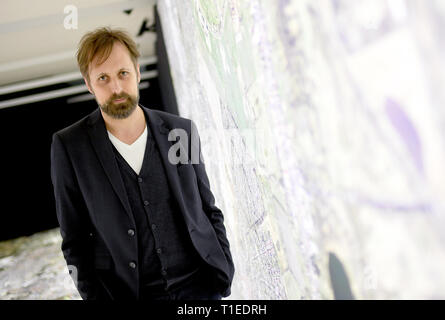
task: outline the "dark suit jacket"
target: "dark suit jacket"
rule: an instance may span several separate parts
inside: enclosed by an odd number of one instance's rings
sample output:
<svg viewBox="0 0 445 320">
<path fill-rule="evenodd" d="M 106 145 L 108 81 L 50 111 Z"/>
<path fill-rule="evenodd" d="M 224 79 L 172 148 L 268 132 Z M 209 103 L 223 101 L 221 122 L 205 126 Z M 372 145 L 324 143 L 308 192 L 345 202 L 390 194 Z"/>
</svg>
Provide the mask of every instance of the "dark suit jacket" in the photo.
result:
<svg viewBox="0 0 445 320">
<path fill-rule="evenodd" d="M 54 191 L 57 217 L 59 222 L 62 239 L 61 248 L 78 290 L 83 299 L 138 299 L 140 292 L 139 275 L 138 268 L 131 268 L 130 263 L 134 262 L 138 265 L 138 249 L 137 238 L 127 231 L 136 228 L 129 203 L 101 113 L 97 109 L 89 115 L 70 126 L 53 134 L 51 150 L 51 175 Z M 164 112 L 142 107 L 160 152 L 172 192 L 184 217 L 186 226 L 196 250 L 214 273 L 215 285 L 224 298 L 230 295 L 234 269 L 229 243 L 223 221 L 223 214 L 215 205 L 204 163 L 200 160 L 198 164 L 190 163 L 171 164 L 168 159 L 169 147 L 178 142 L 168 140 L 168 135 L 171 129 L 180 128 L 186 131 L 189 138 L 188 144 L 191 148 L 191 129 L 197 134 L 196 126 L 193 121 Z M 187 142 L 179 140 L 184 147 Z"/>
</svg>

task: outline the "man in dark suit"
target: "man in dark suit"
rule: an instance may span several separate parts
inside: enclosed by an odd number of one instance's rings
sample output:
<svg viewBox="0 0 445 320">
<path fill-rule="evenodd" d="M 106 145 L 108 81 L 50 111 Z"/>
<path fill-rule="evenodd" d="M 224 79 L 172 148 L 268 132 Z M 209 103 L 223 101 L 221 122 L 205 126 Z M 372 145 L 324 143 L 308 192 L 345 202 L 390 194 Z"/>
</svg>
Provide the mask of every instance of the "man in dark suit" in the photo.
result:
<svg viewBox="0 0 445 320">
<path fill-rule="evenodd" d="M 137 46 L 123 30 L 100 28 L 86 34 L 80 41 L 77 57 L 78 63 L 88 89 L 94 95 L 99 107 L 89 115 L 70 126 L 54 134 L 51 149 L 51 174 L 54 190 L 57 216 L 63 241 L 61 248 L 78 290 L 83 299 L 219 299 L 230 295 L 234 268 L 221 210 L 216 207 L 203 161 L 196 126 L 193 121 L 164 112 L 150 109 L 139 105 L 138 85 L 140 78 Z"/>
</svg>

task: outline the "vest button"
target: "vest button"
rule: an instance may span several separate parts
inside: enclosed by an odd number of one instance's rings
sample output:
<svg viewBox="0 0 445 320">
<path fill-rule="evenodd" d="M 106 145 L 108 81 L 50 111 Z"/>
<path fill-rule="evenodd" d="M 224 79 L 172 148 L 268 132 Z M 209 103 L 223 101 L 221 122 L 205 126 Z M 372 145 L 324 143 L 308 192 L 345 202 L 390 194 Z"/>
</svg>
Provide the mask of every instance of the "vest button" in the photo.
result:
<svg viewBox="0 0 445 320">
<path fill-rule="evenodd" d="M 129 229 L 127 232 L 129 236 L 134 236 L 135 233 L 133 229 Z"/>
<path fill-rule="evenodd" d="M 150 204 L 149 203 L 146 199 L 144 202 L 144 206 L 145 204 L 146 206 Z"/>
<path fill-rule="evenodd" d="M 156 224 L 152 224 L 152 228 L 154 231 L 157 227 Z"/>
<path fill-rule="evenodd" d="M 167 273 L 165 269 L 162 269 L 161 273 L 164 277 Z"/>
<path fill-rule="evenodd" d="M 161 254 L 162 253 L 162 249 L 160 248 L 158 248 L 157 251 L 158 254 Z"/>
<path fill-rule="evenodd" d="M 138 179 L 138 183 L 139 181 L 140 183 L 144 180 L 143 179 L 139 177 Z"/>
<path fill-rule="evenodd" d="M 130 262 L 129 265 L 132 269 L 135 269 L 136 268 L 136 264 L 134 262 Z"/>
</svg>

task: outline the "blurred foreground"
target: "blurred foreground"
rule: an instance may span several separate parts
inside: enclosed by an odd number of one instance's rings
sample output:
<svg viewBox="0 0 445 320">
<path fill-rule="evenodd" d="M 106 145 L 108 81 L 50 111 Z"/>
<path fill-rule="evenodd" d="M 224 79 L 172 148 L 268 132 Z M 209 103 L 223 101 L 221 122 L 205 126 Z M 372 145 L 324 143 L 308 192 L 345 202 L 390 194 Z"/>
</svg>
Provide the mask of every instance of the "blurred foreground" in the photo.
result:
<svg viewBox="0 0 445 320">
<path fill-rule="evenodd" d="M 69 274 L 62 252 L 60 248 L 62 239 L 58 228 L 38 233 L 28 237 L 21 237 L 16 239 L 0 242 L 0 300 L 56 300 L 81 299 Z"/>
</svg>

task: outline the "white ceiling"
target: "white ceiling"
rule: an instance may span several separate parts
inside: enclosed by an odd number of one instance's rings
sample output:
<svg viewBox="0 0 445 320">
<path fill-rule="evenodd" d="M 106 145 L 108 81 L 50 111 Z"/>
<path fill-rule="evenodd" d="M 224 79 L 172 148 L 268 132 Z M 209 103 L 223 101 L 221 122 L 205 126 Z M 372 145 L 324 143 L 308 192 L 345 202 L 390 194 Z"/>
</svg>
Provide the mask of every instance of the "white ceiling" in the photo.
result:
<svg viewBox="0 0 445 320">
<path fill-rule="evenodd" d="M 157 0 L 71 0 L 67 1 L 45 0 L 36 1 L 22 0 L 2 0 L 2 10 L 0 10 L 0 86 L 6 85 L 39 78 L 79 71 L 75 56 L 78 43 L 83 34 L 100 26 L 108 26 L 126 29 L 133 36 L 139 47 L 142 58 L 154 57 L 156 35 L 152 32 L 145 32 L 140 36 L 136 37 L 145 20 L 147 20 L 147 27 L 154 23 L 154 6 Z M 63 26 L 67 16 L 73 17 L 72 10 L 64 14 L 64 8 L 68 5 L 74 5 L 77 9 L 78 22 L 77 29 L 67 29 Z M 123 12 L 132 9 L 131 13 Z"/>
</svg>

